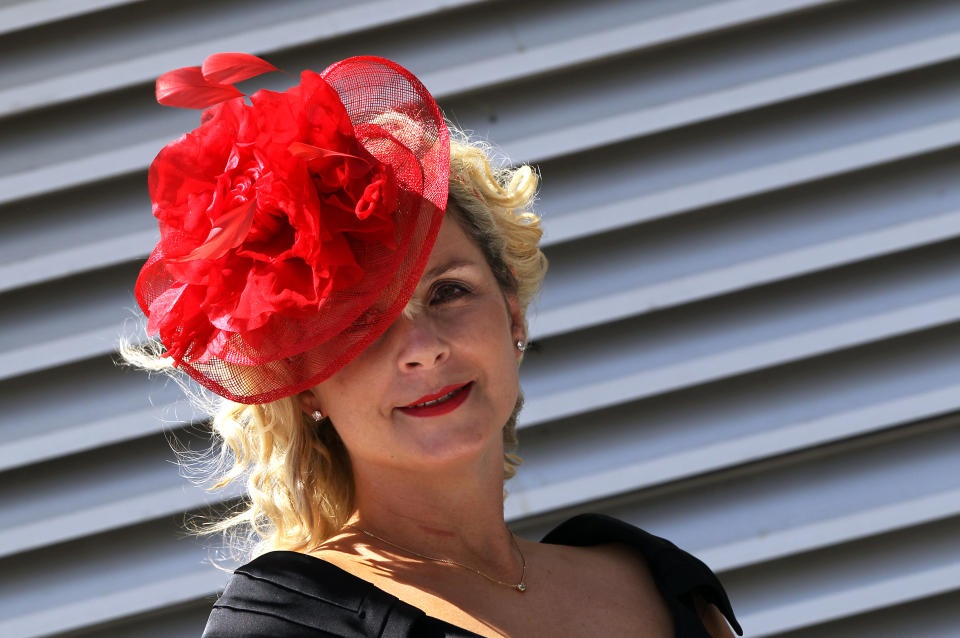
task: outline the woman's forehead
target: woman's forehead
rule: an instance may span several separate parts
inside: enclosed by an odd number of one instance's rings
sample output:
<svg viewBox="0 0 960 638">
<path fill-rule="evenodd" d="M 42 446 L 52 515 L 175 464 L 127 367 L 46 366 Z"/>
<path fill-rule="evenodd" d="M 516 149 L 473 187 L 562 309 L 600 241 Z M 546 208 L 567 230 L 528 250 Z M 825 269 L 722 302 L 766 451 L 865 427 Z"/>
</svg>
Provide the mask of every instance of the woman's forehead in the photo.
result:
<svg viewBox="0 0 960 638">
<path fill-rule="evenodd" d="M 421 279 L 423 281 L 434 278 L 441 272 L 451 270 L 456 267 L 467 266 L 479 266 L 485 263 L 483 253 L 463 230 L 453 214 L 448 213 L 444 218 L 436 241 Z"/>
</svg>

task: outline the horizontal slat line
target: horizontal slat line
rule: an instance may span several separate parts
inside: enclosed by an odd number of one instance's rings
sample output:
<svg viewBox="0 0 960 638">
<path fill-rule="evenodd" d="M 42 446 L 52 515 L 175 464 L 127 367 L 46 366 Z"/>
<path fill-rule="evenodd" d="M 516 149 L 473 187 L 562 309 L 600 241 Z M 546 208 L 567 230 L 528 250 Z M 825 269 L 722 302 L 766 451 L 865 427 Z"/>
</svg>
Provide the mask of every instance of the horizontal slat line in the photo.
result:
<svg viewBox="0 0 960 638">
<path fill-rule="evenodd" d="M 211 567 L 175 577 L 161 580 L 151 580 L 143 585 L 125 588 L 119 591 L 70 603 L 57 605 L 52 604 L 44 609 L 13 617 L 0 620 L 0 635 L 21 638 L 42 638 L 134 615 L 194 601 L 214 595 L 224 587 L 229 575 Z"/>
<path fill-rule="evenodd" d="M 100 153 L 92 153 L 83 157 L 44 166 L 39 168 L 0 177 L 0 205 L 31 197 L 82 186 L 139 172 L 145 172 L 150 163 L 161 149 L 172 140 L 168 137 L 139 143 Z"/>
<path fill-rule="evenodd" d="M 560 40 L 556 43 L 530 47 L 424 75 L 425 83 L 435 96 L 446 96 L 473 91 L 567 68 L 597 60 L 632 53 L 728 29 L 745 26 L 763 20 L 781 17 L 824 5 L 837 4 L 838 0 L 734 0 L 686 10 L 583 36 Z"/>
<path fill-rule="evenodd" d="M 697 556 L 716 571 L 725 571 L 742 568 L 810 551 L 942 520 L 960 515 L 960 489 L 953 489 L 938 493 L 872 508 L 820 522 L 767 533 L 760 537 L 711 548 L 707 551 L 698 551 Z"/>
<path fill-rule="evenodd" d="M 243 494 L 242 485 L 236 482 L 214 494 L 210 494 L 183 481 L 177 481 L 174 487 L 142 493 L 132 497 L 113 500 L 106 503 L 36 520 L 29 523 L 0 529 L 0 558 L 54 544 L 97 534 L 202 507 L 239 497 Z"/>
<path fill-rule="evenodd" d="M 741 624 L 750 638 L 760 638 L 840 619 L 953 591 L 960 589 L 960 564 L 951 564 L 903 576 L 881 580 L 835 593 L 823 595 L 745 615 L 740 618 Z"/>
<path fill-rule="evenodd" d="M 479 4 L 488 0 L 381 0 L 379 1 L 354 3 L 350 6 L 262 28 L 254 29 L 201 43 L 105 65 L 6 89 L 0 91 L 0 118 L 28 111 L 152 81 L 159 75 L 174 68 L 198 65 L 209 54 L 224 51 L 245 51 L 258 55 L 373 29 L 451 9 Z"/>
<path fill-rule="evenodd" d="M 67 248 L 44 253 L 0 266 L 0 294 L 12 290 L 42 283 L 97 269 L 146 258 L 159 239 L 160 235 L 157 229 L 135 232 L 90 242 Z"/>
<path fill-rule="evenodd" d="M 937 300 L 803 332 L 651 369 L 541 395 L 528 397 L 519 425 L 523 428 L 685 388 L 691 387 L 749 372 L 753 372 L 850 348 L 930 329 L 960 320 L 960 294 Z"/>
<path fill-rule="evenodd" d="M 612 204 L 574 213 L 546 218 L 544 245 L 556 244 L 645 222 L 653 221 L 774 191 L 798 186 L 954 147 L 960 144 L 960 118 L 957 118 L 790 159 L 658 191 Z"/>
<path fill-rule="evenodd" d="M 594 210 L 562 216 L 548 228 L 547 244 L 565 241 L 583 232 L 583 227 L 598 232 L 740 198 L 761 193 L 952 146 L 957 143 L 956 123 L 952 120 L 946 122 L 802 157 L 726 176 L 661 191 L 612 206 L 599 217 Z M 145 170 L 158 151 L 173 139 L 167 137 L 0 177 L 0 204 L 134 173 Z M 686 99 L 616 118 L 599 120 L 587 126 L 608 127 L 601 137 L 585 138 L 574 133 L 576 126 L 551 133 L 552 155 L 525 158 L 534 162 L 593 149 L 615 140 L 611 136 L 628 139 L 729 114 L 726 110 L 717 111 L 719 96 L 713 94 L 699 99 L 712 112 L 696 111 L 691 114 Z M 523 148 L 532 137 L 504 143 L 504 148 L 517 160 L 531 153 Z M 628 135 L 624 135 L 622 117 L 637 121 Z M 659 126 L 655 112 L 661 112 L 671 119 L 668 127 Z M 928 140 L 926 132 L 947 135 L 946 139 Z M 766 99 L 739 110 L 762 106 L 772 102 Z M 872 151 L 881 154 L 875 160 L 859 151 Z M 960 54 L 960 34 L 951 36 Z M 743 92 L 755 85 L 747 85 L 733 90 Z M 897 142 L 906 145 L 902 152 L 895 146 Z M 590 224 L 584 224 L 584 215 L 590 215 Z M 817 161 L 828 162 L 822 168 Z M 895 144 L 890 148 L 882 148 L 886 144 Z M 716 195 L 711 188 L 720 189 Z M 783 95 L 777 101 L 791 96 Z"/>
<path fill-rule="evenodd" d="M 121 6 L 142 2 L 144 0 L 26 0 L 8 7 L 0 8 L 0 35 L 11 33 L 29 28 L 52 23 L 74 17 Z"/>
<path fill-rule="evenodd" d="M 11 378 L 26 374 L 92 358 L 113 352 L 120 338 L 120 324 L 113 326 L 74 333 L 70 335 L 41 342 L 10 351 L 0 353 L 0 380 Z"/>
<path fill-rule="evenodd" d="M 816 419 L 791 423 L 763 432 L 739 437 L 665 455 L 597 473 L 521 490 L 513 487 L 505 503 L 505 514 L 511 520 L 537 515 L 616 495 L 690 478 L 837 441 L 896 427 L 960 410 L 960 384 L 879 403 L 862 408 L 835 413 Z"/>
<path fill-rule="evenodd" d="M 960 210 L 949 213 L 821 243 L 724 267 L 720 267 L 633 289 L 570 303 L 553 309 L 539 310 L 531 316 L 531 339 L 544 338 L 617 320 L 658 309 L 670 308 L 697 301 L 907 250 L 960 236 Z"/>
<path fill-rule="evenodd" d="M 960 54 L 960 32 L 944 35 L 798 71 L 780 74 L 774 77 L 607 118 L 596 118 L 587 123 L 515 140 L 503 146 L 515 161 L 537 163 L 584 149 L 570 149 L 568 139 L 584 140 L 592 149 L 644 136 L 828 91 L 956 59 Z"/>
<path fill-rule="evenodd" d="M 71 425 L 55 431 L 2 442 L 0 446 L 0 472 L 41 462 L 161 432 L 169 427 L 169 415 L 182 412 L 193 418 L 198 416 L 191 408 L 188 401 L 184 400 L 146 409 L 129 412 L 90 422 Z"/>
</svg>

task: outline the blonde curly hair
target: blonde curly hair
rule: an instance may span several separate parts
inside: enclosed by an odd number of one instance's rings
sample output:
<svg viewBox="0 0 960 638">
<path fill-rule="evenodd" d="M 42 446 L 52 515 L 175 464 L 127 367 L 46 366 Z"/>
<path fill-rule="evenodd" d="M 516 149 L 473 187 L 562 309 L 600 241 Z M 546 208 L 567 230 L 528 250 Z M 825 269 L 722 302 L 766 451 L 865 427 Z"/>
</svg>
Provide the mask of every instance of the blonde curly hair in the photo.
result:
<svg viewBox="0 0 960 638">
<path fill-rule="evenodd" d="M 271 550 L 311 551 L 338 532 L 355 510 L 352 472 L 349 455 L 329 418 L 318 421 L 303 413 L 297 394 L 263 404 L 242 404 L 219 398 L 204 403 L 204 409 L 212 415 L 211 427 L 220 442 L 215 451 L 214 469 L 203 470 L 214 477 L 211 491 L 220 489 L 243 479 L 246 498 L 226 515 L 195 527 L 200 534 L 223 533 L 235 558 L 249 558 Z M 539 289 L 548 264 L 538 245 L 541 237 L 540 218 L 531 211 L 539 182 L 536 172 L 528 166 L 512 167 L 498 164 L 491 145 L 475 140 L 451 125 L 451 152 L 448 209 L 483 253 L 503 292 L 517 295 L 522 316 Z M 121 345 L 120 354 L 124 362 L 147 370 L 172 371 L 172 364 L 157 341 L 141 346 Z M 521 460 L 513 451 L 517 446 L 516 419 L 523 403 L 522 392 L 503 430 L 505 480 L 513 477 Z"/>
</svg>

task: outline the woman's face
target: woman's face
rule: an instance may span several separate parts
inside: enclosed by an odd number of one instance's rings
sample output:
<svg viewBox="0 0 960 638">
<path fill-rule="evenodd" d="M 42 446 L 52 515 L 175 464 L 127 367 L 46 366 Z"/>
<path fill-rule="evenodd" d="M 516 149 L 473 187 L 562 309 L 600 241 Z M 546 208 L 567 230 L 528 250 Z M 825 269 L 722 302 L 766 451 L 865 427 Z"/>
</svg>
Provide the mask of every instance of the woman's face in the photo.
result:
<svg viewBox="0 0 960 638">
<path fill-rule="evenodd" d="M 514 409 L 518 394 L 518 353 L 514 342 L 525 337 L 515 296 L 504 295 L 483 255 L 450 213 L 446 215 L 423 275 L 407 309 L 381 337 L 337 373 L 313 388 L 310 409 L 318 408 L 334 422 L 356 468 L 365 463 L 416 469 L 458 461 L 484 454 L 496 454 L 497 463 L 502 463 L 501 429 Z"/>
</svg>

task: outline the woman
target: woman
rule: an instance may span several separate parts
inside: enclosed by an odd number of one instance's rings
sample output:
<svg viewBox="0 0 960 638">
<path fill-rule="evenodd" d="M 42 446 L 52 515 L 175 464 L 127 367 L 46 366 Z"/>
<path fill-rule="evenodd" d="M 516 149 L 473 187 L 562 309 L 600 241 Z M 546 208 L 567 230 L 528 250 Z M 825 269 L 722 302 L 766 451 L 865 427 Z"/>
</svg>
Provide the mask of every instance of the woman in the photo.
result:
<svg viewBox="0 0 960 638">
<path fill-rule="evenodd" d="M 539 543 L 518 538 L 507 529 L 503 515 L 504 481 L 515 473 L 515 422 L 522 403 L 517 372 L 527 342 L 525 312 L 545 272 L 538 218 L 529 211 L 537 184 L 531 168 L 492 170 L 486 148 L 456 135 L 452 142 L 434 99 L 410 72 L 380 58 L 351 58 L 318 73 L 304 72 L 299 85 L 282 94 L 260 91 L 246 105 L 233 83 L 273 69 L 267 62 L 240 54 L 218 54 L 199 67 L 174 71 L 157 80 L 160 103 L 206 109 L 201 127 L 164 148 L 150 169 L 150 189 L 162 238 L 137 280 L 138 299 L 164 346 L 152 353 L 127 351 L 127 358 L 152 369 L 175 366 L 226 399 L 212 422 L 232 455 L 219 485 L 246 476 L 247 508 L 213 527 L 219 531 L 249 530 L 256 542 L 252 561 L 238 569 L 211 614 L 204 636 L 714 636 L 732 636 L 720 609 L 740 632 L 722 587 L 706 566 L 667 542 L 611 518 L 587 515 L 568 520 Z"/>
</svg>

